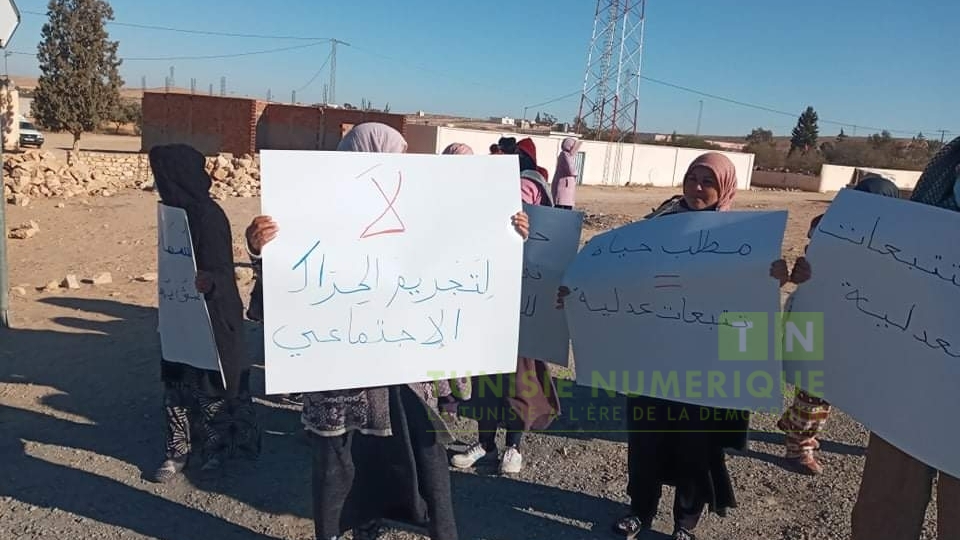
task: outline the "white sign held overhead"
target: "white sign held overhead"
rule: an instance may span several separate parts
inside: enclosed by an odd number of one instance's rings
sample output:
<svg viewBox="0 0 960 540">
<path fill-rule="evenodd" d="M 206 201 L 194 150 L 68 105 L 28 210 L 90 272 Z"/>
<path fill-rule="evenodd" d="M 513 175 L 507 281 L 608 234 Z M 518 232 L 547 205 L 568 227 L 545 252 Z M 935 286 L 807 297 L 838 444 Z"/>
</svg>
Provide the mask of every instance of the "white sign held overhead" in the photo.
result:
<svg viewBox="0 0 960 540">
<path fill-rule="evenodd" d="M 20 13 L 15 3 L 11 0 L 0 0 L 0 48 L 8 48 L 9 42 L 20 23 Z"/>
</svg>

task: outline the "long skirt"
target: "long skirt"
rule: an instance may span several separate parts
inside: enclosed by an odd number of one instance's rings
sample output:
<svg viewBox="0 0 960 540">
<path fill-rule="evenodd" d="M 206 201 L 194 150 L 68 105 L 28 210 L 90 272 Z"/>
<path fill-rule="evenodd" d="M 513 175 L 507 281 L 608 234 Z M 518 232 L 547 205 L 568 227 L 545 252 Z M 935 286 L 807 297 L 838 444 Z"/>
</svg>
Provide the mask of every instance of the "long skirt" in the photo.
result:
<svg viewBox="0 0 960 540">
<path fill-rule="evenodd" d="M 534 359 L 519 357 L 517 372 L 512 374 L 485 375 L 474 377 L 471 382 L 471 397 L 460 409 L 462 416 L 476 419 L 479 423 L 522 431 L 546 429 L 560 413 L 559 399 L 554 382 L 545 363 Z"/>
<path fill-rule="evenodd" d="M 377 520 L 389 520 L 428 530 L 432 540 L 458 540 L 451 496 L 451 486 L 446 453 L 424 404 L 406 384 L 389 388 L 392 435 L 387 437 L 363 434 L 352 430 L 341 436 L 327 437 L 311 434 L 313 446 L 313 506 L 316 539 L 326 540 L 337 537 L 347 531 L 362 528 Z"/>
<path fill-rule="evenodd" d="M 164 409 L 166 420 L 166 459 L 181 459 L 193 454 L 199 455 L 203 463 L 215 458 L 222 460 L 237 457 L 251 459 L 258 457 L 261 449 L 261 436 L 249 387 L 249 370 L 242 372 L 238 395 L 234 398 L 225 397 L 219 373 L 199 369 L 184 365 L 171 366 L 164 362 Z"/>
<path fill-rule="evenodd" d="M 705 506 L 722 517 L 728 509 L 737 507 L 734 490 L 725 462 L 724 448 L 745 449 L 749 422 L 749 413 L 686 404 L 648 397 L 632 397 L 627 399 L 629 493 L 633 513 L 643 521 L 652 521 L 656 514 L 663 484 L 678 488 L 674 505 L 674 523 L 689 530 L 695 527 Z"/>
<path fill-rule="evenodd" d="M 925 513 L 931 498 L 933 484 L 938 472 L 934 469 L 908 455 L 875 434 L 871 434 L 858 497 L 852 513 L 852 540 L 875 540 L 880 539 L 917 540 L 921 535 Z M 937 540 L 960 540 L 960 479 L 940 472 L 937 482 Z"/>
</svg>

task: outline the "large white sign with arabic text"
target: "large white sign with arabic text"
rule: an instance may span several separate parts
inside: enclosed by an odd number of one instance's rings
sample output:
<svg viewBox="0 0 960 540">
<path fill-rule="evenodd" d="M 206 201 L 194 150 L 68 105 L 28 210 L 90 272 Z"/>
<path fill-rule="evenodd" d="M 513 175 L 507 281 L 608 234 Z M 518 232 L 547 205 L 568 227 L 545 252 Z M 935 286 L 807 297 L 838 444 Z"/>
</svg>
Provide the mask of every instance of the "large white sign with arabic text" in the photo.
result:
<svg viewBox="0 0 960 540">
<path fill-rule="evenodd" d="M 269 394 L 371 387 L 515 370 L 518 344 L 523 241 L 511 225 L 511 217 L 522 208 L 515 159 L 495 156 L 443 156 L 341 152 L 263 151 L 263 212 L 279 223 L 279 237 L 264 248 L 264 282 L 266 390 Z"/>
<path fill-rule="evenodd" d="M 780 311 L 778 283 L 768 275 L 771 263 L 779 258 L 787 212 L 688 212 L 634 223 L 594 237 L 581 251 L 563 280 L 573 293 L 564 301 L 575 355 L 579 384 L 705 406 L 751 410 L 773 410 L 781 407 L 781 364 L 774 354 L 772 329 Z"/>
<path fill-rule="evenodd" d="M 791 318 L 804 319 L 808 312 L 823 312 L 823 361 L 785 361 L 784 366 L 791 378 L 798 373 L 803 380 L 822 380 L 822 387 L 813 389 L 890 442 L 923 462 L 960 477 L 960 458 L 957 414 L 960 410 L 960 247 L 953 234 L 960 229 L 960 214 L 926 205 L 845 189 L 839 193 L 815 231 L 807 256 L 812 268 L 812 280 L 799 286 L 790 304 Z"/>
</svg>

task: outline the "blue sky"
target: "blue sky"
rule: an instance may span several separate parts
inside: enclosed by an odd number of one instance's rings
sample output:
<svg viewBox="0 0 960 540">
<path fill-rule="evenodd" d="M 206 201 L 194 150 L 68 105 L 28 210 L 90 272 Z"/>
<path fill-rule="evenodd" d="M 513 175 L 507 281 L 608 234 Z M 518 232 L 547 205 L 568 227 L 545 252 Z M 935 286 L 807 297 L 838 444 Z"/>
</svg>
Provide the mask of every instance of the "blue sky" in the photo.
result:
<svg viewBox="0 0 960 540">
<path fill-rule="evenodd" d="M 807 105 L 815 106 L 822 120 L 913 132 L 922 129 L 928 137 L 940 137 L 934 130 L 945 129 L 960 135 L 960 109 L 951 98 L 960 86 L 960 70 L 955 68 L 956 34 L 951 31 L 960 17 L 960 3 L 943 0 L 775 0 L 648 0 L 643 75 L 702 91 L 797 114 Z M 596 1 L 592 0 L 518 0 L 513 2 L 417 0 L 371 0 L 360 2 L 317 0 L 163 0 L 112 0 L 116 21 L 210 31 L 337 38 L 352 45 L 339 47 L 337 58 L 337 101 L 358 104 L 363 97 L 379 107 L 388 101 L 395 112 L 420 110 L 484 117 L 498 115 L 520 116 L 524 107 L 581 90 Z M 188 87 L 193 77 L 202 92 L 226 75 L 229 91 L 237 94 L 288 100 L 294 89 L 300 102 L 320 101 L 327 70 L 304 89 L 330 53 L 327 44 L 270 54 L 227 59 L 148 61 L 133 58 L 228 54 L 303 45 L 303 41 L 205 36 L 110 25 L 111 37 L 119 41 L 121 56 L 129 58 L 121 68 L 128 85 L 139 86 L 143 75 L 149 86 L 162 86 L 172 64 L 178 86 Z M 733 105 L 649 82 L 641 85 L 640 131 L 693 133 L 700 99 L 705 100 L 701 134 L 740 135 L 757 126 L 788 134 L 796 118 Z M 34 53 L 45 17 L 24 13 L 9 50 Z M 573 120 L 579 104 L 579 95 L 540 108 L 566 121 Z M 35 57 L 16 54 L 8 58 L 10 74 L 37 75 Z M 16 0 L 21 11 L 46 12 L 44 0 Z M 822 123 L 821 133 L 832 136 L 841 127 Z"/>
</svg>

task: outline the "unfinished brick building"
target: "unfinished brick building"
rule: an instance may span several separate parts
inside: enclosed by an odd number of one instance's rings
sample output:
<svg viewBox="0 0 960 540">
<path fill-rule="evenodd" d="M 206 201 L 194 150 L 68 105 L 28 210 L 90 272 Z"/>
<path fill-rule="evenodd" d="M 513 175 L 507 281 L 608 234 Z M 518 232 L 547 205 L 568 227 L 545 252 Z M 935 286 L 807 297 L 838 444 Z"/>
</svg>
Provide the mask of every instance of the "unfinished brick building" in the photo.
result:
<svg viewBox="0 0 960 540">
<path fill-rule="evenodd" d="M 270 103 L 252 99 L 168 93 L 149 93 L 144 94 L 142 103 L 143 111 L 142 151 L 146 152 L 156 145 L 175 143 L 190 144 L 205 154 L 212 155 L 223 152 L 237 155 L 252 154 L 261 149 L 316 150 L 335 150 L 344 134 L 357 124 L 373 121 L 385 123 L 405 133 L 405 115 Z"/>
</svg>

